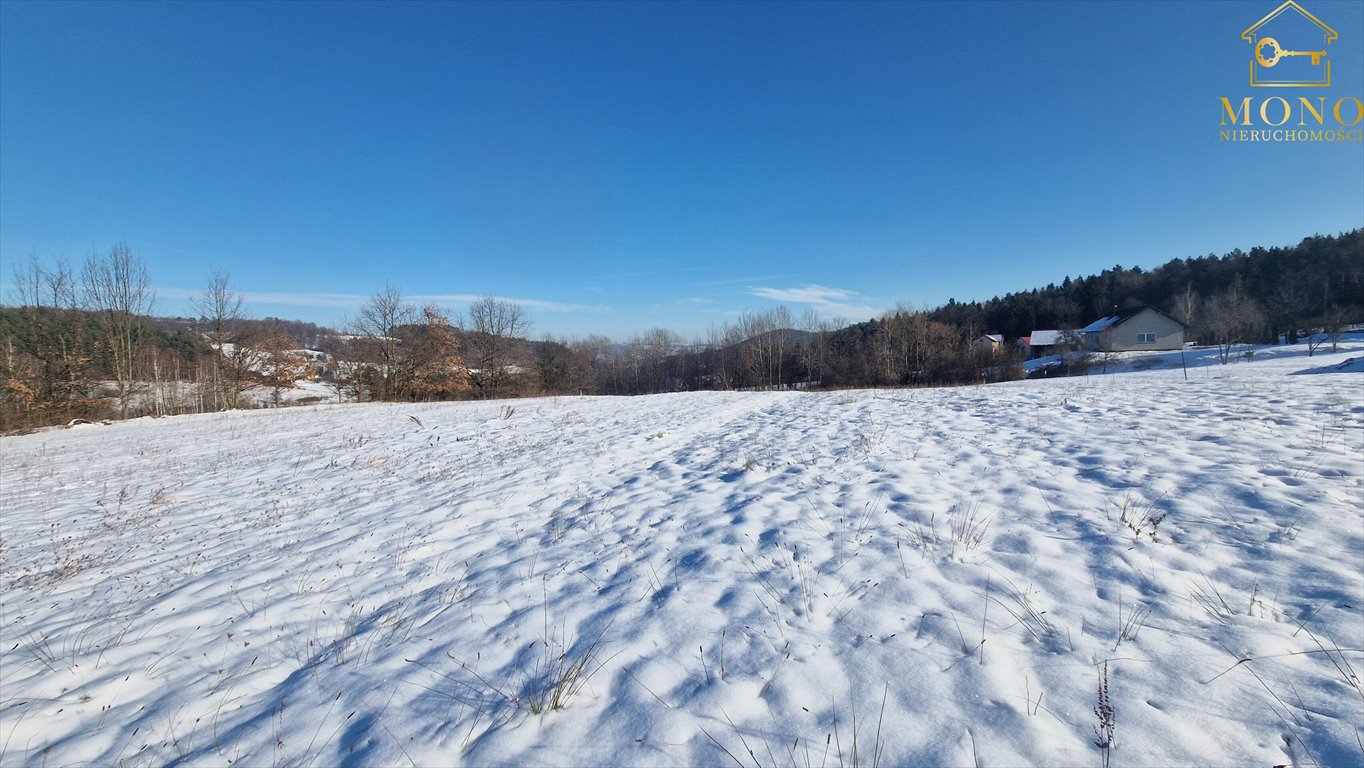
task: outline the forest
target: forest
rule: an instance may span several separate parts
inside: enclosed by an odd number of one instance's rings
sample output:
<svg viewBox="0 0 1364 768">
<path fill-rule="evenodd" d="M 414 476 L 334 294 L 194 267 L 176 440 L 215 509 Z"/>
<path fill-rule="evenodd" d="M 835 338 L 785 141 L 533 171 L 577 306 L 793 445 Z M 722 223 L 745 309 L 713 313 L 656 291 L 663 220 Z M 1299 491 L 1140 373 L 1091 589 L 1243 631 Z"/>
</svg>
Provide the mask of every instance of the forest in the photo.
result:
<svg viewBox="0 0 1364 768">
<path fill-rule="evenodd" d="M 1020 378 L 1026 350 L 1014 341 L 1041 329 L 1074 330 L 1115 310 L 1140 305 L 1152 306 L 1187 325 L 1186 338 L 1205 344 L 1295 342 L 1300 334 L 1333 331 L 1364 320 L 1364 229 L 1306 238 L 1296 245 L 1172 260 L 1152 270 L 1120 267 L 982 301 L 955 301 L 925 311 L 898 307 L 864 323 L 844 324 L 779 307 L 747 313 L 695 340 L 659 328 L 625 339 L 531 337 L 532 322 L 521 306 L 489 296 L 476 302 L 460 317 L 439 306 L 413 306 L 394 285 L 377 292 L 342 330 L 275 318 L 249 318 L 226 273 L 214 273 L 194 303 L 195 317 L 155 317 L 155 294 L 147 267 L 124 243 L 79 264 L 30 262 L 13 268 L 15 289 L 0 311 L 0 432 L 86 420 L 220 410 L 281 402 L 280 393 L 302 378 L 329 383 L 338 399 L 365 401 L 420 401 L 561 394 L 629 395 L 672 391 L 951 385 Z M 984 334 L 1000 334 L 1008 341 L 998 349 L 979 343 Z M 247 398 L 248 390 L 272 392 L 274 397 Z"/>
</svg>

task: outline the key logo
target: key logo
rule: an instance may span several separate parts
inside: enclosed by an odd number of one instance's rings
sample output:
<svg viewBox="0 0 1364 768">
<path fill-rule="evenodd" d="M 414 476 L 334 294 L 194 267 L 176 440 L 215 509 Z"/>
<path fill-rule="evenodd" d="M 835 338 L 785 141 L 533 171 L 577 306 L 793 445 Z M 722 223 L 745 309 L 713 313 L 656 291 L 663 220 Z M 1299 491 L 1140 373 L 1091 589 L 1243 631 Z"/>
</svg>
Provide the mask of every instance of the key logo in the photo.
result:
<svg viewBox="0 0 1364 768">
<path fill-rule="evenodd" d="M 1339 37 L 1336 31 L 1306 10 L 1294 0 L 1288 0 L 1242 33 L 1241 37 L 1251 45 L 1250 85 L 1257 87 L 1328 87 L 1331 83 L 1331 65 L 1328 45 Z"/>
</svg>

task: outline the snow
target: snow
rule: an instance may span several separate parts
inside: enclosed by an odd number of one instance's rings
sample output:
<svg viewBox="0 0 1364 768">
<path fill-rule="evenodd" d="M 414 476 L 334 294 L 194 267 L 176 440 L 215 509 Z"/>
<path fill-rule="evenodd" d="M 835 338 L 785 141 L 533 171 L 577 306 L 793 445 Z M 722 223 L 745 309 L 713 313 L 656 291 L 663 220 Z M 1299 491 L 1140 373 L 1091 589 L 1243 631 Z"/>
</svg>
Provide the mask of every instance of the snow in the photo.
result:
<svg viewBox="0 0 1364 768">
<path fill-rule="evenodd" d="M 1058 345 L 1066 342 L 1066 332 L 1059 330 L 1035 330 L 1029 337 L 1031 346 L 1037 347 Z"/>
<path fill-rule="evenodd" d="M 1079 334 L 1084 334 L 1099 333 L 1113 326 L 1124 318 L 1120 315 L 1114 315 L 1101 318 L 1079 330 Z"/>
<path fill-rule="evenodd" d="M 349 392 L 339 391 L 335 384 L 321 381 L 299 379 L 292 388 L 284 388 L 279 391 L 279 400 L 282 405 L 305 405 L 326 402 L 334 403 L 344 399 L 350 399 Z M 241 399 L 251 407 L 271 407 L 274 401 L 275 389 L 265 385 L 253 385 L 242 391 Z"/>
<path fill-rule="evenodd" d="M 1364 378 L 1364 342 L 1350 341 L 1336 355 L 1273 347 L 1226 367 L 1194 353 L 1186 382 L 1177 355 L 1114 359 L 1118 374 L 934 390 L 726 393 L 410 405 L 319 405 L 89 425 L 0 439 L 0 764 L 581 765 L 1095 764 L 1099 675 L 1107 662 L 1116 736 L 1112 765 L 1360 765 L 1364 715 Z M 530 712 L 541 683 L 582 658 L 586 669 L 561 709 Z"/>
</svg>

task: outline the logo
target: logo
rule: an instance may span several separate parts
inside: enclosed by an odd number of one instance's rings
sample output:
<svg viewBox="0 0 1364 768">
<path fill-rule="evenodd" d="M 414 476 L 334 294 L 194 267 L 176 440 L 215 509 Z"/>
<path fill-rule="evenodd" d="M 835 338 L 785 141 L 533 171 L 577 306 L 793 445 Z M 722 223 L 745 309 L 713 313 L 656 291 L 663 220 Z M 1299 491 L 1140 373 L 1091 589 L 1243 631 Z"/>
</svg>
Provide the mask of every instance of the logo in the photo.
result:
<svg viewBox="0 0 1364 768">
<path fill-rule="evenodd" d="M 1250 66 L 1250 85 L 1254 87 L 1328 87 L 1331 82 L 1331 66 L 1328 46 L 1339 37 L 1336 31 L 1299 5 L 1295 0 L 1288 0 L 1242 33 L 1240 37 L 1250 43 L 1252 51 Z"/>
<path fill-rule="evenodd" d="M 1220 97 L 1219 141 L 1235 143 L 1314 143 L 1321 142 L 1357 144 L 1364 140 L 1364 102 L 1356 95 L 1310 96 L 1293 94 L 1260 96 Z M 1240 34 L 1249 45 L 1250 87 L 1323 88 L 1331 86 L 1331 44 L 1340 38 L 1337 32 L 1293 0 L 1288 0 Z M 1358 40 L 1351 39 L 1348 44 L 1357 46 Z"/>
</svg>

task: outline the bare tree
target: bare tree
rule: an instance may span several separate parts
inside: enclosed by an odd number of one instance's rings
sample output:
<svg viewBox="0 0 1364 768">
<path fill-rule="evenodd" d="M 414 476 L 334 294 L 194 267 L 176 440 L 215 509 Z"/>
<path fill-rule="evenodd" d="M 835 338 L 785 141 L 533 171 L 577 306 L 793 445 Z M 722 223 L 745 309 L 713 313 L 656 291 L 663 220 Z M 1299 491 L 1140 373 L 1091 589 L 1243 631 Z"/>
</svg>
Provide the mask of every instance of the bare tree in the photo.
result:
<svg viewBox="0 0 1364 768">
<path fill-rule="evenodd" d="M 403 301 L 400 288 L 390 284 L 372 297 L 359 311 L 355 319 L 349 324 L 351 332 L 357 337 L 354 341 L 356 363 L 357 395 L 363 390 L 374 400 L 389 400 L 396 394 L 395 386 L 399 363 L 399 328 L 415 321 L 415 309 Z"/>
<path fill-rule="evenodd" d="M 587 388 L 590 374 L 586 362 L 574 349 L 576 342 L 562 337 L 557 339 L 546 333 L 535 348 L 535 365 L 540 390 L 545 394 L 562 393 L 580 394 Z"/>
<path fill-rule="evenodd" d="M 620 394 L 619 383 L 612 353 L 614 345 L 609 338 L 599 335 L 593 335 L 581 340 L 574 340 L 569 346 L 582 368 L 585 388 L 591 388 L 593 392 L 604 394 Z"/>
<path fill-rule="evenodd" d="M 49 412 L 42 420 L 66 420 L 78 415 L 92 416 L 95 404 L 89 398 L 91 386 L 91 359 L 81 314 L 76 280 L 69 264 L 60 258 L 49 269 L 34 256 L 23 268 L 16 267 L 13 272 L 15 302 L 19 308 L 17 320 L 23 325 L 19 330 L 28 340 L 25 354 L 15 355 L 13 339 L 7 339 L 4 373 L 6 379 L 21 383 L 32 392 L 36 405 Z"/>
<path fill-rule="evenodd" d="M 190 301 L 198 314 L 208 340 L 214 351 L 211 368 L 212 404 L 216 410 L 238 407 L 240 394 L 246 387 L 250 352 L 240 344 L 241 322 L 245 317 L 242 295 L 231 290 L 229 273 L 215 270 L 205 291 Z"/>
<path fill-rule="evenodd" d="M 1329 308 L 1323 316 L 1318 319 L 1321 328 L 1313 332 L 1308 339 L 1309 357 L 1313 356 L 1318 349 L 1327 341 L 1331 341 L 1331 349 L 1333 353 L 1337 351 L 1339 341 L 1351 318 L 1361 315 L 1359 310 L 1345 306 L 1336 305 Z"/>
<path fill-rule="evenodd" d="M 1264 322 L 1264 312 L 1257 302 L 1247 296 L 1238 281 L 1232 288 L 1214 295 L 1206 304 L 1204 311 L 1204 325 L 1218 349 L 1220 362 L 1225 364 L 1229 361 L 1234 345 L 1244 341 L 1263 328 Z"/>
<path fill-rule="evenodd" d="M 1177 295 L 1171 308 L 1172 316 L 1191 329 L 1198 318 L 1199 296 L 1193 289 L 1191 284 L 1187 284 L 1183 292 Z"/>
<path fill-rule="evenodd" d="M 639 366 L 637 388 L 641 392 L 662 392 L 670 389 L 668 365 L 669 358 L 679 351 L 683 345 L 683 339 L 677 334 L 664 328 L 655 328 L 640 336 L 635 336 L 630 343 Z"/>
<path fill-rule="evenodd" d="M 789 310 L 782 305 L 759 312 L 747 312 L 739 317 L 738 326 L 744 341 L 744 367 L 757 385 L 770 387 L 781 385 L 783 377 L 783 364 L 787 346 L 788 332 L 793 324 Z"/>
<path fill-rule="evenodd" d="M 153 345 L 145 345 L 143 351 L 143 356 L 139 368 L 147 389 L 142 408 L 144 412 L 148 410 L 155 416 L 163 416 L 189 411 L 189 402 L 186 397 L 182 382 L 181 358 Z"/>
<path fill-rule="evenodd" d="M 802 313 L 797 327 L 811 335 L 798 349 L 800 363 L 805 370 L 808 382 L 818 384 L 823 381 L 829 356 L 830 338 L 835 329 L 841 326 L 833 322 L 821 319 L 815 309 L 807 307 Z"/>
<path fill-rule="evenodd" d="M 751 326 L 747 315 L 739 317 L 736 323 L 726 323 L 720 326 L 711 325 L 707 331 L 703 344 L 707 363 L 703 379 L 709 388 L 727 390 L 749 386 L 752 371 L 759 367 L 756 361 L 756 354 L 747 342 L 747 334 Z"/>
<path fill-rule="evenodd" d="M 78 297 L 74 277 L 70 266 L 64 259 L 58 259 L 51 269 L 45 267 L 35 255 L 22 267 L 16 266 L 13 270 L 14 289 L 13 293 L 17 305 L 21 307 L 30 307 L 75 308 L 78 302 Z"/>
<path fill-rule="evenodd" d="M 896 330 L 899 325 L 894 314 L 887 312 L 871 323 L 870 350 L 875 372 L 874 380 L 877 384 L 886 385 L 899 383 L 903 373 L 902 362 L 907 356 L 906 350 L 896 343 Z"/>
<path fill-rule="evenodd" d="M 516 341 L 528 333 L 531 325 L 529 319 L 520 305 L 490 296 L 486 296 L 472 303 L 468 311 L 468 324 L 467 328 L 478 368 L 477 382 L 484 397 L 495 397 L 502 393 L 510 374 Z"/>
<path fill-rule="evenodd" d="M 103 257 L 93 253 L 87 258 L 81 275 L 86 306 L 94 313 L 101 337 L 100 342 L 114 378 L 121 417 L 126 418 L 133 398 L 138 392 L 138 366 L 147 326 L 147 319 L 154 309 L 156 297 L 145 262 L 135 255 L 126 243 L 119 243 Z"/>
<path fill-rule="evenodd" d="M 769 347 L 772 361 L 769 365 L 769 385 L 775 384 L 779 388 L 785 384 L 784 366 L 793 327 L 794 323 L 789 308 L 779 305 L 766 312 L 771 330 L 769 337 Z"/>
</svg>

